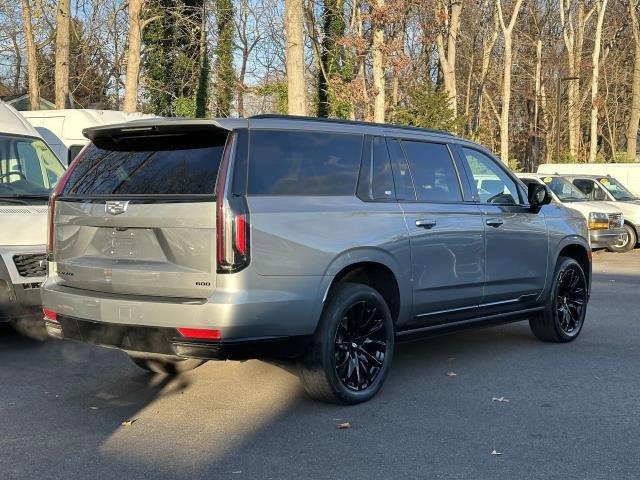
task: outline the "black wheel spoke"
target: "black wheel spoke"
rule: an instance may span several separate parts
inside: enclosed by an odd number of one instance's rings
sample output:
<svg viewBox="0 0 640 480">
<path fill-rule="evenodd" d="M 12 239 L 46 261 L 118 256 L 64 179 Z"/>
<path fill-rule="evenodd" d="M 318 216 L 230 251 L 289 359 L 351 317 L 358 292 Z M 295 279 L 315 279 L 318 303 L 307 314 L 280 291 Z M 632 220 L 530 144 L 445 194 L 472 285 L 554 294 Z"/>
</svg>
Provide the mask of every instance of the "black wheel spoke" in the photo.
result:
<svg viewBox="0 0 640 480">
<path fill-rule="evenodd" d="M 335 369 L 342 384 L 350 390 L 363 391 L 374 383 L 384 364 L 387 346 L 387 331 L 383 314 L 376 304 L 368 301 L 360 301 L 355 303 L 345 311 L 341 321 L 337 328 L 334 344 L 335 360 Z"/>
<path fill-rule="evenodd" d="M 586 294 L 586 285 L 584 277 L 576 265 L 570 265 L 560 273 L 557 283 L 555 304 L 556 308 L 557 325 L 566 335 L 575 335 L 579 330 L 584 319 L 584 314 L 587 297 Z"/>
</svg>

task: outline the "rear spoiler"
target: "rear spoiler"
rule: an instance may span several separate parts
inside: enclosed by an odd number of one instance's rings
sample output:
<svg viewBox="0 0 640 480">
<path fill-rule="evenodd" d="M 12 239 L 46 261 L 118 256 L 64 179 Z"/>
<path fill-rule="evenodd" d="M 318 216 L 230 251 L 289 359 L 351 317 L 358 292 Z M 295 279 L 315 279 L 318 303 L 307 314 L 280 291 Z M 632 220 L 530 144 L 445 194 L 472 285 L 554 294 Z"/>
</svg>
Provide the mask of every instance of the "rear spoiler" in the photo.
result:
<svg viewBox="0 0 640 480">
<path fill-rule="evenodd" d="M 152 135 L 159 135 L 176 133 L 195 132 L 199 133 L 229 131 L 241 128 L 247 128 L 249 122 L 245 119 L 235 119 L 231 118 L 215 119 L 209 119 L 157 118 L 135 120 L 124 123 L 100 126 L 83 129 L 82 133 L 87 138 L 92 141 L 99 139 L 114 139 Z"/>
</svg>

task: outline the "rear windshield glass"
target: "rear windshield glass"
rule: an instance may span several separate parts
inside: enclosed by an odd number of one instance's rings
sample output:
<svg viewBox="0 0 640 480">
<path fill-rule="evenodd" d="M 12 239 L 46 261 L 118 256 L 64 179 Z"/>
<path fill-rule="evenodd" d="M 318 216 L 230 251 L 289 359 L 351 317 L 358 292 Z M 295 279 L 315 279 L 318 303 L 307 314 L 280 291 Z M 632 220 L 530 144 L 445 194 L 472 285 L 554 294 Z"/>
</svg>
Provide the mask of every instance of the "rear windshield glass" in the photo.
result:
<svg viewBox="0 0 640 480">
<path fill-rule="evenodd" d="M 66 195 L 115 195 L 119 194 L 180 195 L 213 194 L 217 175 L 227 135 L 212 135 L 205 139 L 199 134 L 165 138 L 128 139 L 124 141 L 92 144 L 88 147 L 84 154 L 76 159 L 77 162 L 62 193 Z"/>
<path fill-rule="evenodd" d="M 256 195 L 354 195 L 361 159 L 363 140 L 363 135 L 286 131 L 253 130 L 250 134 L 250 155 L 248 193 Z"/>
</svg>

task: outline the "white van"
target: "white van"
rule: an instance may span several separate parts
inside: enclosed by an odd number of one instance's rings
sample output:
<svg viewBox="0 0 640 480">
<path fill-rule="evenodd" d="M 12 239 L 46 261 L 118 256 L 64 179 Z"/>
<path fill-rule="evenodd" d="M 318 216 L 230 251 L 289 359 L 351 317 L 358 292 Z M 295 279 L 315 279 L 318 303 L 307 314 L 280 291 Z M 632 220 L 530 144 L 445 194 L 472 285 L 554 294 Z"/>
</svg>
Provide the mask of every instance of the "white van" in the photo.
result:
<svg viewBox="0 0 640 480">
<path fill-rule="evenodd" d="M 23 330 L 31 318 L 40 317 L 41 298 L 39 288 L 46 275 L 46 248 L 48 197 L 65 170 L 63 165 L 38 133 L 15 109 L 0 101 L 0 322 L 11 321 Z"/>
<path fill-rule="evenodd" d="M 640 163 L 623 163 L 619 164 L 611 163 L 588 163 L 572 164 L 550 163 L 548 164 L 542 164 L 538 166 L 537 172 L 546 174 L 577 175 L 581 175 L 585 174 L 602 176 L 603 177 L 610 176 L 615 178 L 623 184 L 637 196 L 640 196 Z"/>
<path fill-rule="evenodd" d="M 27 120 L 40 134 L 64 164 L 68 165 L 89 141 L 82 133 L 83 129 L 90 127 L 111 124 L 122 123 L 132 120 L 154 116 L 137 113 L 127 113 L 119 111 L 109 110 L 79 109 L 62 109 L 54 110 L 23 111 L 21 113 Z"/>
</svg>

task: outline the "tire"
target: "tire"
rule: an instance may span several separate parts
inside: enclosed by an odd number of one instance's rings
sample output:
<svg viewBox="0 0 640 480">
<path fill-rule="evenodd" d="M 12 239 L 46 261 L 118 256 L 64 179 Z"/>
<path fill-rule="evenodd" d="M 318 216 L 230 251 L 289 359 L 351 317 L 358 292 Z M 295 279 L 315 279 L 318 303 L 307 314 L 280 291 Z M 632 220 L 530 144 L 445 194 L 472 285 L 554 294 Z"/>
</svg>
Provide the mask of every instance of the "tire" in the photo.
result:
<svg viewBox="0 0 640 480">
<path fill-rule="evenodd" d="M 128 354 L 131 361 L 141 368 L 153 373 L 169 375 L 177 375 L 194 369 L 200 366 L 206 362 L 205 360 L 190 359 L 178 360 L 168 360 L 150 356 L 143 356 Z"/>
<path fill-rule="evenodd" d="M 627 242 L 623 243 L 612 245 L 608 248 L 609 251 L 617 253 L 625 253 L 629 251 L 634 249 L 637 243 L 638 238 L 635 230 L 633 226 L 625 223 L 624 228 L 627 234 Z"/>
<path fill-rule="evenodd" d="M 586 315 L 588 294 L 586 277 L 579 263 L 571 257 L 559 257 L 549 295 L 543 311 L 529 320 L 531 329 L 536 337 L 542 341 L 566 343 L 575 340 L 581 332 Z"/>
<path fill-rule="evenodd" d="M 312 343 L 301 361 L 299 374 L 303 385 L 308 394 L 314 399 L 330 403 L 355 404 L 368 401 L 379 391 L 386 378 L 393 359 L 395 340 L 394 326 L 390 311 L 383 297 L 375 290 L 365 285 L 348 283 L 340 283 L 333 287 L 326 303 Z"/>
</svg>

